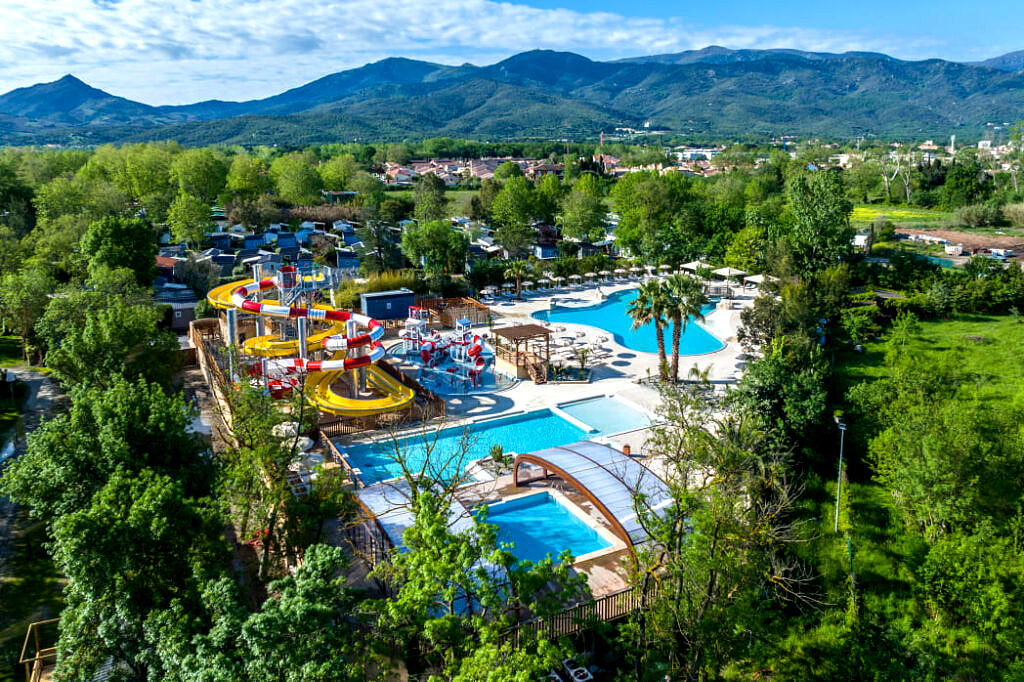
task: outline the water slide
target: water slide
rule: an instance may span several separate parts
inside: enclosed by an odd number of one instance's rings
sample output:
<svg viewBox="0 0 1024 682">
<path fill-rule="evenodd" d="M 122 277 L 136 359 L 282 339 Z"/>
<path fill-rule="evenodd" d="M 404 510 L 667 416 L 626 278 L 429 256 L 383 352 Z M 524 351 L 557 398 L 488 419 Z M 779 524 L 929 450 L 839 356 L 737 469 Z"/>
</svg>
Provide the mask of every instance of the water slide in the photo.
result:
<svg viewBox="0 0 1024 682">
<path fill-rule="evenodd" d="M 269 358 L 268 368 L 278 371 L 307 373 L 305 393 L 307 399 L 323 411 L 340 416 L 359 417 L 391 412 L 409 407 L 415 398 L 415 392 L 375 365 L 386 354 L 380 340 L 385 331 L 379 322 L 363 315 L 335 309 L 325 305 L 316 305 L 310 308 L 280 306 L 276 301 L 249 301 L 248 297 L 266 289 L 277 288 L 277 278 L 268 278 L 260 281 L 244 280 L 216 287 L 208 293 L 208 299 L 213 306 L 224 309 L 234 308 L 248 313 L 293 319 L 302 318 L 326 324 L 327 328 L 306 336 L 308 350 L 323 349 L 334 353 L 329 360 L 317 361 L 296 357 L 299 351 L 299 340 L 282 341 L 273 335 L 255 337 L 244 342 L 243 347 L 247 353 Z M 356 399 L 344 397 L 332 390 L 331 386 L 344 372 L 363 368 L 369 385 L 382 394 L 382 398 Z M 345 337 L 345 326 L 351 320 L 368 331 L 361 334 Z M 349 349 L 366 349 L 364 353 L 350 356 Z"/>
</svg>

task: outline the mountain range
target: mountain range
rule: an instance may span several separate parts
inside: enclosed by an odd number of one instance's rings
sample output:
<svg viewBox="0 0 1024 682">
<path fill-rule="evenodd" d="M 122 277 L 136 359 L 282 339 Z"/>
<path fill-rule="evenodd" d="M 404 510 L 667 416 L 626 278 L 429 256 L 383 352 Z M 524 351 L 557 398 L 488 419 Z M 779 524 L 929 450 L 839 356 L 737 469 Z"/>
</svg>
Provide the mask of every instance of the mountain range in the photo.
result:
<svg viewBox="0 0 1024 682">
<path fill-rule="evenodd" d="M 304 144 L 357 139 L 393 139 L 450 136 L 483 139 L 594 138 L 602 130 L 649 125 L 650 129 L 700 137 L 757 137 L 786 134 L 844 138 L 871 134 L 889 138 L 921 138 L 956 133 L 966 138 L 981 136 L 987 125 L 1024 119 L 1024 50 L 974 64 L 940 60 L 906 61 L 873 52 L 821 53 L 792 50 L 736 50 L 715 46 L 696 50 L 600 63 L 570 52 L 528 51 L 488 66 L 450 66 L 394 57 L 332 74 L 269 98 L 240 102 L 213 100 L 178 106 L 152 106 L 112 95 L 68 75 L 56 81 L 17 89 L 0 96 L 0 144 L 48 142 L 82 144 L 170 139 L 186 144 L 237 143 Z"/>
</svg>

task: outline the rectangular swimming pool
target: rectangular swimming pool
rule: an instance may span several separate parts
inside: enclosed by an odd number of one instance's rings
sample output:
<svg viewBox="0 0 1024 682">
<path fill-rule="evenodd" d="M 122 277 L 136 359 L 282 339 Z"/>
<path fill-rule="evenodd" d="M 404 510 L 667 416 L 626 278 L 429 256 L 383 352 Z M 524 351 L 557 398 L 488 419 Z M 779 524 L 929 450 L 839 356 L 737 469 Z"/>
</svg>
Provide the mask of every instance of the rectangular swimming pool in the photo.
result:
<svg viewBox="0 0 1024 682">
<path fill-rule="evenodd" d="M 619 433 L 651 426 L 652 420 L 648 415 L 625 401 L 606 396 L 597 397 L 558 405 L 558 408 L 581 422 L 598 430 L 599 434 L 606 435 Z"/>
<path fill-rule="evenodd" d="M 417 474 L 426 463 L 425 473 L 435 478 L 447 480 L 455 477 L 469 461 L 489 456 L 491 447 L 499 443 L 505 452 L 526 453 L 588 439 L 593 435 L 548 410 L 537 411 L 435 431 L 431 430 L 394 441 L 388 438 L 378 439 L 371 443 L 338 447 L 345 452 L 350 465 L 361 470 L 361 479 L 366 485 L 402 475 L 402 470 L 395 458 L 396 450 L 401 452 L 411 470 Z"/>
<path fill-rule="evenodd" d="M 610 543 L 599 533 L 547 492 L 542 492 L 505 501 L 488 506 L 486 522 L 497 526 L 499 542 L 514 544 L 513 554 L 520 560 L 538 561 L 550 554 L 555 558 L 566 549 L 570 550 L 575 558 L 611 547 Z"/>
</svg>

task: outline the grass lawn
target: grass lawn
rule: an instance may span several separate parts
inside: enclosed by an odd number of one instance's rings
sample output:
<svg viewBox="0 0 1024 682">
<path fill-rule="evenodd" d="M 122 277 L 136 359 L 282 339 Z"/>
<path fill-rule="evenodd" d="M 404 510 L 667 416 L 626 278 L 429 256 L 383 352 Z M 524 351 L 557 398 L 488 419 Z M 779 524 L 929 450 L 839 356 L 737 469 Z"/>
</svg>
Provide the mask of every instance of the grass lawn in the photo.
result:
<svg viewBox="0 0 1024 682">
<path fill-rule="evenodd" d="M 13 389 L 13 401 L 11 387 L 6 381 L 0 381 L 0 448 L 3 444 L 3 438 L 10 428 L 14 427 L 27 393 L 28 386 L 22 382 L 15 382 Z"/>
<path fill-rule="evenodd" d="M 13 335 L 4 335 L 0 337 L 0 367 L 8 367 L 20 364 L 22 361 L 22 351 L 20 338 Z"/>
<path fill-rule="evenodd" d="M 477 194 L 477 190 L 449 189 L 445 193 L 449 203 L 449 212 L 453 215 L 459 215 L 463 213 L 465 205 L 469 197 Z M 410 201 L 414 201 L 414 191 L 411 189 L 387 191 L 384 198 L 406 199 Z"/>
<path fill-rule="evenodd" d="M 46 539 L 42 521 L 28 519 L 26 511 L 20 510 L 18 524 L 19 532 L 15 539 L 10 569 L 0 581 L 0 682 L 13 682 L 24 679 L 24 670 L 16 665 L 29 623 L 44 620 L 58 616 L 63 604 L 62 590 L 65 581 L 42 546 Z M 56 643 L 54 639 L 40 645 L 51 646 Z M 55 635 L 52 627 L 43 634 Z"/>
<path fill-rule="evenodd" d="M 965 315 L 946 320 L 920 322 L 920 335 L 911 343 L 911 353 L 915 356 L 937 359 L 940 354 L 953 350 L 962 367 L 974 378 L 977 395 L 982 400 L 1013 401 L 1024 389 L 1024 325 L 1024 317 Z M 884 365 L 885 350 L 882 341 L 865 344 L 865 353 L 841 352 L 836 355 L 837 380 L 843 393 L 855 383 L 884 376 L 887 371 Z"/>
</svg>

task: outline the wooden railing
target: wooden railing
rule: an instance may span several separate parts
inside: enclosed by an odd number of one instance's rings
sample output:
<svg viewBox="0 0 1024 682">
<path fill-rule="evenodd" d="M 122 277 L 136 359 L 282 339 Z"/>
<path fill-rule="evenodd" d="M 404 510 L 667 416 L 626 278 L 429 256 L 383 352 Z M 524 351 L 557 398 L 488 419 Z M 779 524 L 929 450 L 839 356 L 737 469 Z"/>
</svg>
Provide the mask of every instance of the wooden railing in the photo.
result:
<svg viewBox="0 0 1024 682">
<path fill-rule="evenodd" d="M 641 608 L 643 601 L 643 596 L 638 588 L 630 587 L 620 591 L 570 607 L 546 619 L 535 619 L 524 621 L 508 630 L 507 636 L 516 643 L 523 632 L 529 632 L 554 637 L 575 634 L 584 630 L 595 622 L 612 622 L 628 616 Z M 657 593 L 656 589 L 648 593 L 648 599 Z"/>
<path fill-rule="evenodd" d="M 41 647 L 42 642 L 47 638 L 39 636 L 41 629 L 47 626 L 58 624 L 60 618 L 30 623 L 18 663 L 25 666 L 26 682 L 38 682 L 55 667 L 57 658 L 57 647 Z M 34 652 L 31 658 L 27 657 L 31 645 Z"/>
</svg>

